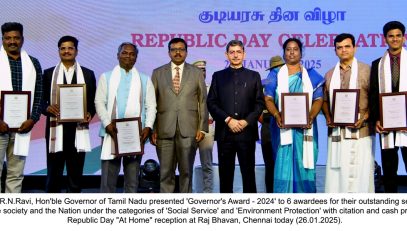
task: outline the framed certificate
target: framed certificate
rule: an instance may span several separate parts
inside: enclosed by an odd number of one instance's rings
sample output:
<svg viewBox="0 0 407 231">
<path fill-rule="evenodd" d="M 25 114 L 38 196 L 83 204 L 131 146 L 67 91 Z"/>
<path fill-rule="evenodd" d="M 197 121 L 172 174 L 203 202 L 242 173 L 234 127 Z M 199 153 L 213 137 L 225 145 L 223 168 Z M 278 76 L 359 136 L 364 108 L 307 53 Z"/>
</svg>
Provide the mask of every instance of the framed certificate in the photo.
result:
<svg viewBox="0 0 407 231">
<path fill-rule="evenodd" d="M 289 128 L 298 127 L 302 128 L 307 126 L 309 118 L 308 93 L 281 93 L 282 117 L 282 123 L 284 128 Z"/>
<path fill-rule="evenodd" d="M 19 129 L 23 122 L 27 120 L 30 116 L 31 110 L 31 91 L 1 91 L 1 118 L 9 127 L 10 131 L 15 132 Z"/>
<path fill-rule="evenodd" d="M 86 84 L 61 84 L 57 86 L 57 94 L 58 104 L 60 108 L 60 114 L 57 118 L 58 122 L 82 122 L 86 120 L 87 111 L 86 98 Z"/>
<path fill-rule="evenodd" d="M 117 139 L 115 142 L 115 151 L 117 156 L 121 156 L 140 155 L 144 154 L 144 146 L 141 142 L 140 138 L 141 132 L 141 120 L 139 116 L 134 118 L 118 119 L 113 120 L 113 122 L 118 131 L 117 135 Z"/>
<path fill-rule="evenodd" d="M 407 98 L 407 92 L 400 92 L 398 93 L 382 93 L 379 95 L 380 117 L 380 121 L 384 131 L 388 131 L 407 130 L 407 118 L 406 105 L 407 101 L 406 96 Z"/>
<path fill-rule="evenodd" d="M 356 123 L 358 119 L 359 107 L 359 101 L 360 89 L 334 89 L 333 92 L 332 108 L 333 124 L 336 126 L 352 126 Z"/>
</svg>

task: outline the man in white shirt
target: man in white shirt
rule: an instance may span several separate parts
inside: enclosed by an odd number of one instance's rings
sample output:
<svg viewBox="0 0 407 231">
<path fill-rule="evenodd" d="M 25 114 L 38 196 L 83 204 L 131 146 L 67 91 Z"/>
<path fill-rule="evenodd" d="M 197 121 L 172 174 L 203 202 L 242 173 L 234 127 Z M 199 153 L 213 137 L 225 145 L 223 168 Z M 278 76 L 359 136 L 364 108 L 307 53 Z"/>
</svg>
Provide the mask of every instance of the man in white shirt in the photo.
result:
<svg viewBox="0 0 407 231">
<path fill-rule="evenodd" d="M 100 134 L 103 138 L 101 157 L 102 162 L 101 193 L 112 193 L 116 192 L 117 180 L 120 170 L 122 160 L 123 158 L 124 178 L 124 193 L 136 193 L 138 188 L 140 167 L 142 155 L 118 157 L 112 154 L 112 147 L 117 139 L 117 130 L 114 123 L 112 123 L 113 119 L 121 119 L 126 118 L 141 117 L 142 127 L 140 138 L 140 142 L 144 143 L 150 135 L 155 120 L 156 112 L 156 102 L 154 88 L 149 77 L 139 72 L 134 66 L 136 62 L 138 51 L 137 46 L 131 43 L 122 43 L 119 47 L 117 55 L 119 63 L 113 70 L 103 73 L 100 77 L 96 93 L 95 102 L 96 110 L 101 122 L 101 127 Z"/>
<path fill-rule="evenodd" d="M 153 70 L 152 78 L 157 98 L 157 119 L 152 141 L 156 146 L 157 153 L 160 163 L 160 192 L 165 193 L 172 193 L 175 189 L 175 171 L 178 166 L 179 173 L 179 191 L 182 193 L 188 193 L 192 192 L 192 182 L 193 166 L 197 145 L 205 136 L 204 132 L 208 132 L 208 115 L 206 103 L 206 88 L 202 72 L 201 70 L 194 66 L 185 62 L 188 53 L 187 48 L 187 43 L 182 38 L 174 38 L 168 44 L 168 52 L 171 62 L 161 66 Z"/>
</svg>

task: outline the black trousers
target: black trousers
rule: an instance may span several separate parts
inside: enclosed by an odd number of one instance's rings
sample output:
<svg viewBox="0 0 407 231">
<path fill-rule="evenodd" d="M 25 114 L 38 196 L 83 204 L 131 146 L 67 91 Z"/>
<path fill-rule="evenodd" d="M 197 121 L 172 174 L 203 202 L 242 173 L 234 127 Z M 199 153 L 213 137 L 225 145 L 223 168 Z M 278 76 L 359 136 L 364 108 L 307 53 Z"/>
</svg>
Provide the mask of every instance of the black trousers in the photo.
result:
<svg viewBox="0 0 407 231">
<path fill-rule="evenodd" d="M 83 170 L 85 159 L 85 152 L 77 152 L 77 149 L 75 147 L 75 141 L 76 123 L 68 123 L 63 125 L 63 151 L 55 153 L 47 153 L 47 169 L 46 192 L 51 193 L 60 193 L 62 188 L 66 188 L 66 192 L 71 193 L 80 193 L 82 189 L 82 184 Z M 63 175 L 65 165 L 66 165 L 67 179 L 68 179 L 67 186 L 63 185 Z"/>
<path fill-rule="evenodd" d="M 261 129 L 261 145 L 263 157 L 265 168 L 265 178 L 266 192 L 269 193 L 273 193 L 274 173 L 274 157 L 272 151 L 271 139 L 270 126 L 270 119 L 268 118 L 267 120 L 263 118 L 263 123 Z"/>
<path fill-rule="evenodd" d="M 385 193 L 398 193 L 397 172 L 399 163 L 398 152 L 399 147 L 395 147 L 394 149 L 382 149 L 381 152 L 381 156 L 383 172 L 383 180 Z M 407 169 L 407 147 L 403 147 L 399 149 L 401 149 L 402 156 L 404 163 L 406 171 Z"/>
<path fill-rule="evenodd" d="M 233 193 L 234 172 L 235 168 L 235 163 L 236 153 L 239 163 L 242 177 L 243 187 L 243 193 L 256 193 L 255 168 L 255 141 L 217 141 L 218 149 L 219 170 L 220 190 L 221 193 Z"/>
</svg>

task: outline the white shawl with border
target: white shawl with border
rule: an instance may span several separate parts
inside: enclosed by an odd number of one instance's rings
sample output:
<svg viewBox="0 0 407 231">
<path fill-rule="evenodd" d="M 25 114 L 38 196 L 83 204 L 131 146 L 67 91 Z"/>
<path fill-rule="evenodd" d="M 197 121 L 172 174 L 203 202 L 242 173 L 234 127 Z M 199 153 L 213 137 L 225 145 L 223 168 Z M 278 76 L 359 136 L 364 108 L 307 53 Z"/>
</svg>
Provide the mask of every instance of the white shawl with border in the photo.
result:
<svg viewBox="0 0 407 231">
<path fill-rule="evenodd" d="M 388 93 L 392 92 L 391 66 L 389 53 L 386 51 L 379 63 L 378 69 L 379 73 L 379 93 Z M 407 133 L 398 131 L 399 132 L 390 132 L 387 134 L 381 134 L 382 149 L 391 149 L 396 146 L 401 147 L 407 147 Z M 403 92 L 407 91 L 407 56 L 406 49 L 402 48 L 400 56 L 400 65 L 399 92 Z M 396 135 L 396 139 L 394 143 L 394 133 Z"/>
<path fill-rule="evenodd" d="M 310 129 L 303 129 L 304 133 L 303 146 L 303 162 L 304 168 L 310 169 L 314 169 L 314 163 L 313 140 L 312 142 L 313 134 L 313 130 L 312 125 Z M 279 103 L 278 107 L 280 112 L 282 110 L 281 101 L 282 101 L 281 97 L 281 93 L 289 93 L 289 80 L 288 69 L 286 65 L 283 65 L 279 71 L 277 75 L 278 81 L 278 87 Z M 311 110 L 312 105 L 313 89 L 312 84 L 306 69 L 302 67 L 302 76 L 303 92 L 308 93 L 309 110 Z M 280 129 L 280 133 L 281 145 L 289 145 L 293 143 L 292 134 L 292 129 Z"/>
<path fill-rule="evenodd" d="M 49 152 L 52 153 L 61 152 L 63 149 L 63 125 L 60 123 L 55 126 L 52 125 L 57 121 L 56 117 L 50 117 L 50 127 L 49 148 Z M 91 150 L 89 131 L 88 127 L 82 126 L 78 123 L 76 130 L 75 139 L 75 146 L 79 152 L 90 152 Z M 51 85 L 50 100 L 50 104 L 57 104 L 54 94 L 56 97 L 56 85 L 64 83 L 64 71 L 63 64 L 60 62 L 54 69 L 52 77 Z M 77 61 L 75 64 L 75 71 L 78 84 L 85 84 L 85 82 L 81 66 Z"/>
<path fill-rule="evenodd" d="M 22 66 L 22 91 L 31 91 L 31 111 L 33 106 L 36 78 L 36 71 L 34 66 L 29 56 L 25 50 L 21 50 L 20 54 L 21 58 Z M 8 57 L 3 45 L 0 50 L 0 75 L 4 79 L 0 85 L 0 91 L 13 91 L 11 73 Z M 15 141 L 14 145 L 13 154 L 20 156 L 28 156 L 29 151 L 29 147 L 31 136 L 31 131 L 25 134 L 17 133 L 15 135 Z"/>
<path fill-rule="evenodd" d="M 331 147 L 331 168 L 340 168 L 341 139 L 341 127 L 335 127 L 332 131 L 331 140 L 332 138 Z M 341 89 L 340 70 L 340 62 L 337 62 L 331 79 L 329 92 L 330 106 L 330 110 L 332 113 L 333 97 L 333 93 L 334 89 Z M 352 62 L 350 80 L 349 85 L 349 89 L 357 89 L 358 65 L 357 60 L 355 57 Z M 352 138 L 352 130 L 349 128 L 345 128 L 345 138 Z M 356 134 L 357 140 L 359 137 L 359 130 L 357 130 Z M 334 137 L 338 137 L 339 140 L 334 141 Z"/>
<path fill-rule="evenodd" d="M 141 113 L 141 106 L 136 99 L 140 98 L 142 94 L 140 74 L 134 66 L 131 70 L 132 76 L 130 87 L 130 92 L 127 100 L 127 104 L 125 114 L 125 118 L 140 117 Z M 113 70 L 110 79 L 108 87 L 108 93 L 107 110 L 111 120 L 115 119 L 117 114 L 116 97 L 118 88 L 120 83 L 121 73 L 121 69 L 118 64 Z M 107 132 L 103 138 L 103 142 L 101 154 L 101 160 L 110 160 L 115 158 L 115 155 L 112 154 L 114 149 L 113 140 Z"/>
</svg>

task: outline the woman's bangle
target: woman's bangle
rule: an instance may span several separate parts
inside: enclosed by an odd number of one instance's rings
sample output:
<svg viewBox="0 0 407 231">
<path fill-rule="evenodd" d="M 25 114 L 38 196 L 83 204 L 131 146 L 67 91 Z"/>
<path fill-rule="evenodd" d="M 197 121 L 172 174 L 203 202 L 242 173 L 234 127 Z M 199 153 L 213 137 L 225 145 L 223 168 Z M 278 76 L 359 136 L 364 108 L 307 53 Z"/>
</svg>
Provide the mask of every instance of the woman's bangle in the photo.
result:
<svg viewBox="0 0 407 231">
<path fill-rule="evenodd" d="M 278 113 L 279 115 L 279 112 L 277 110 L 273 115 L 274 119 Z"/>
</svg>

